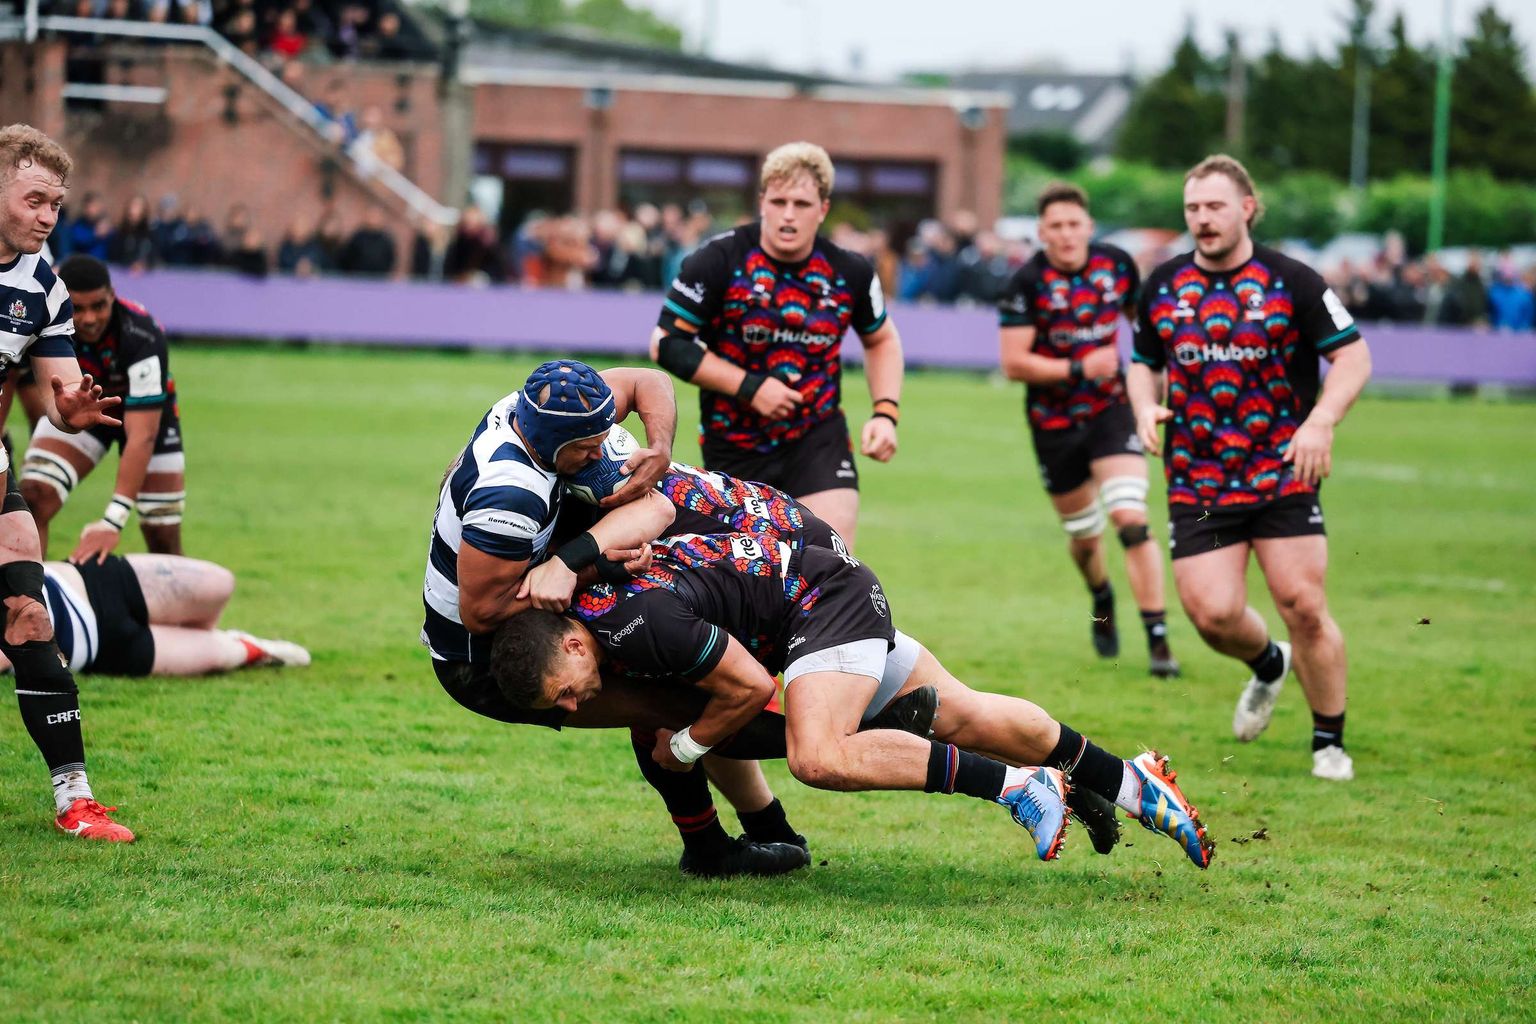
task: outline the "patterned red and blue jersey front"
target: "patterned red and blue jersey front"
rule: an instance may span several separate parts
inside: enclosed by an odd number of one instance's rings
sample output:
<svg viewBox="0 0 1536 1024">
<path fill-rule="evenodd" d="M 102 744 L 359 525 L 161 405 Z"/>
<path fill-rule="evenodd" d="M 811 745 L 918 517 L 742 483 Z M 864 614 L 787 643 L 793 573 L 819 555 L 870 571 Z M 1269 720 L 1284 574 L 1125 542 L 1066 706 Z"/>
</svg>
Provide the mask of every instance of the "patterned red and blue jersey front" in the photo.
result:
<svg viewBox="0 0 1536 1024">
<path fill-rule="evenodd" d="M 1134 317 L 1140 284 L 1139 273 L 1130 255 L 1112 245 L 1092 243 L 1084 266 L 1076 272 L 1064 272 L 1051 264 L 1043 251 L 1036 253 L 1014 276 L 998 302 L 1000 327 L 1034 327 L 1033 353 L 1057 359 L 1082 359 L 1098 347 L 1115 344 L 1121 314 Z M 1025 402 L 1029 425 L 1036 431 L 1066 430 L 1089 420 L 1110 406 L 1126 402 L 1123 377 L 1118 371 L 1113 377 L 1028 385 Z"/>
<path fill-rule="evenodd" d="M 1314 494 L 1317 488 L 1294 478 L 1283 456 L 1293 435 L 1313 408 L 1319 387 L 1319 357 L 1361 339 L 1345 306 L 1313 269 L 1272 249 L 1256 245 L 1253 258 L 1231 271 L 1203 271 L 1189 252 L 1164 263 L 1148 276 L 1136 329 L 1134 360 L 1168 373 L 1166 404 L 1174 414 L 1166 429 L 1164 456 L 1170 505 L 1254 506 L 1294 494 Z"/>
<path fill-rule="evenodd" d="M 671 331 L 680 321 L 696 333 L 711 353 L 751 372 L 778 377 L 800 392 L 805 402 L 786 420 L 770 420 L 759 415 L 736 396 L 700 389 L 701 434 L 744 450 L 766 452 L 796 440 L 838 412 L 840 405 L 840 347 L 849 327 L 866 336 L 882 327 L 887 314 L 878 279 L 870 262 L 818 236 L 810 256 L 800 263 L 786 264 L 771 258 L 761 245 L 760 224 L 753 223 L 715 237 L 686 259 L 667 294 L 658 323 Z"/>
<path fill-rule="evenodd" d="M 746 533 L 839 550 L 846 550 L 836 532 L 798 501 L 783 491 L 765 484 L 739 479 L 720 472 L 704 470 L 675 462 L 656 487 L 677 509 L 672 533 Z"/>
</svg>

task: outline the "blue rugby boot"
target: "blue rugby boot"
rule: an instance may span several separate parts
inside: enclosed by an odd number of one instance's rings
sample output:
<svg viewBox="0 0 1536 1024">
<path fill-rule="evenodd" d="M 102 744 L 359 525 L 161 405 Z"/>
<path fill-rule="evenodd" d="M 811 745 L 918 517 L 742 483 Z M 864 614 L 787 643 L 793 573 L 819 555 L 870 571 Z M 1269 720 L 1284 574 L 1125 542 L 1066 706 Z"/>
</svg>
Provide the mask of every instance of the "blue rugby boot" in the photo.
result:
<svg viewBox="0 0 1536 1024">
<path fill-rule="evenodd" d="M 1003 791 L 995 801 L 1008 808 L 1014 820 L 1030 832 L 1035 841 L 1038 856 L 1043 861 L 1055 860 L 1064 844 L 1067 821 L 1065 798 L 1070 788 L 1061 771 L 1048 767 L 1031 768 L 1009 768 Z"/>
<path fill-rule="evenodd" d="M 1205 824 L 1199 820 L 1198 811 L 1190 804 L 1176 784 L 1176 774 L 1168 768 L 1168 758 L 1153 751 L 1146 751 L 1127 763 L 1140 784 L 1138 821 L 1146 829 L 1164 834 L 1180 844 L 1191 861 L 1201 869 L 1207 868 L 1214 854 L 1214 843 L 1208 838 Z"/>
</svg>

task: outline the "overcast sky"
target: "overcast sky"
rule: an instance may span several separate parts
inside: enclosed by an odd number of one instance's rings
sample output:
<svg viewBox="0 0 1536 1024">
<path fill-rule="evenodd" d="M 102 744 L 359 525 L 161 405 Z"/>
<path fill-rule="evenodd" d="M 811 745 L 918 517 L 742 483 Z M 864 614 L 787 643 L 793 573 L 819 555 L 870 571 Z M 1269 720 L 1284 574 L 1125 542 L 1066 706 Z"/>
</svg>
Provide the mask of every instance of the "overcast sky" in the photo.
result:
<svg viewBox="0 0 1536 1024">
<path fill-rule="evenodd" d="M 1251 53 L 1264 48 L 1275 31 L 1290 51 L 1300 54 L 1315 46 L 1330 53 L 1343 33 L 1342 21 L 1349 8 L 1348 0 L 1287 0 L 1275 5 L 1217 0 L 1072 0 L 1048 4 L 1032 0 L 758 0 L 630 0 L 661 13 L 684 28 L 690 50 L 707 41 L 710 56 L 841 76 L 889 78 L 908 70 L 960 70 L 976 67 L 1006 67 L 1052 60 L 1073 71 L 1134 71 L 1146 75 L 1161 69 L 1191 16 L 1204 47 L 1217 49 L 1227 28 L 1235 28 Z M 1377 9 L 1381 33 L 1393 12 L 1404 12 L 1411 36 L 1422 43 L 1439 37 L 1445 0 L 1381 0 Z M 1494 7 L 1515 24 L 1530 66 L 1536 70 L 1536 1 L 1495 0 Z M 1484 0 L 1451 0 L 1455 30 L 1464 35 Z"/>
</svg>

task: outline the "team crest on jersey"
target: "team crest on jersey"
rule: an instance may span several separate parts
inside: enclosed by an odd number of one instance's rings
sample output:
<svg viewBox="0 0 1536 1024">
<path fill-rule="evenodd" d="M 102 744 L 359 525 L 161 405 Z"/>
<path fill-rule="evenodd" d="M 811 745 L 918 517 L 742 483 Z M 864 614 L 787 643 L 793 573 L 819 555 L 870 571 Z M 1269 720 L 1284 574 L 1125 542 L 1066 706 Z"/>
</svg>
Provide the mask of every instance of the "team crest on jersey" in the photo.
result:
<svg viewBox="0 0 1536 1024">
<path fill-rule="evenodd" d="M 888 608 L 888 603 L 887 599 L 878 583 L 872 585 L 870 593 L 870 600 L 875 611 L 879 616 L 883 618 L 887 616 Z"/>
<path fill-rule="evenodd" d="M 9 314 L 12 319 L 19 320 L 24 319 L 27 314 L 27 305 L 19 298 L 12 302 L 9 308 Z"/>
</svg>

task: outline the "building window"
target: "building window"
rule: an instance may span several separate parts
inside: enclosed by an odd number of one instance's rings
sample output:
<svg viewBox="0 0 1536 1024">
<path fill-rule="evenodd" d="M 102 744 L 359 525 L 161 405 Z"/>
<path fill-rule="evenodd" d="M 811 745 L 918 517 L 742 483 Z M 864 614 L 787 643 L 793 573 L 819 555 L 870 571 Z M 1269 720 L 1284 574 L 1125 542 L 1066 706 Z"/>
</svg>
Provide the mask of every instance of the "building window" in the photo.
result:
<svg viewBox="0 0 1536 1024">
<path fill-rule="evenodd" d="M 630 209 L 641 203 L 687 205 L 702 201 L 717 222 L 727 222 L 755 211 L 756 178 L 758 158 L 752 155 L 708 153 L 676 153 L 625 149 L 620 154 L 617 167 L 620 203 Z"/>
</svg>

